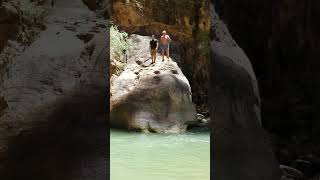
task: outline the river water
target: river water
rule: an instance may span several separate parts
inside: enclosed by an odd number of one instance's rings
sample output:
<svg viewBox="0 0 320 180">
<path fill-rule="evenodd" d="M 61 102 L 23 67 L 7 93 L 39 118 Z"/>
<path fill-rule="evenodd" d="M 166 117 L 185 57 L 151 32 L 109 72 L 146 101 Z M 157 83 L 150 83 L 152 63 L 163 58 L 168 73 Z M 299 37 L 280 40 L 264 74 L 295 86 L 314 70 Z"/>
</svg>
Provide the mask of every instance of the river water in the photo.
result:
<svg viewBox="0 0 320 180">
<path fill-rule="evenodd" d="M 110 135 L 110 174 L 111 180 L 122 180 L 126 179 L 135 180 L 203 180 L 210 180 L 210 136 L 209 132 L 190 132 L 183 134 L 149 134 L 135 133 L 116 130 L 111 130 Z"/>
</svg>

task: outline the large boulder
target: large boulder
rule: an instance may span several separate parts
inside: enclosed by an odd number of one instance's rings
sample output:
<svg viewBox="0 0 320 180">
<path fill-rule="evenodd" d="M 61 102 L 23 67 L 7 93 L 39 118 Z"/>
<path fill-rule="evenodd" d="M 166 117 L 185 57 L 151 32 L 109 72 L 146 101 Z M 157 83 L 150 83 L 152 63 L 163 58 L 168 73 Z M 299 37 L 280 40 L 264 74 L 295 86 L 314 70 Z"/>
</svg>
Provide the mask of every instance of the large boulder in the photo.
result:
<svg viewBox="0 0 320 180">
<path fill-rule="evenodd" d="M 271 147 L 261 125 L 260 118 L 260 104 L 259 93 L 256 78 L 249 60 L 245 54 L 232 38 L 225 25 L 219 18 L 212 4 L 211 15 L 212 13 L 211 30 L 211 76 L 212 80 L 211 89 L 211 101 L 213 104 L 211 107 L 212 120 L 213 146 L 212 151 L 213 159 L 213 177 L 217 180 L 280 180 L 280 175 L 279 166 L 272 152 Z"/>
<path fill-rule="evenodd" d="M 149 42 L 150 38 L 143 36 L 133 35 L 130 38 L 136 47 L 131 54 L 136 54 L 128 60 L 128 63 L 119 77 L 112 79 L 110 92 L 111 92 L 110 106 L 111 120 L 111 125 L 118 127 L 122 127 L 130 129 L 163 133 L 172 132 L 181 132 L 186 130 L 187 125 L 196 121 L 196 112 L 191 97 L 191 89 L 188 81 L 176 63 L 173 60 L 162 62 L 159 58 L 155 64 L 150 64 L 150 55 L 148 50 L 148 46 L 144 46 Z"/>
</svg>

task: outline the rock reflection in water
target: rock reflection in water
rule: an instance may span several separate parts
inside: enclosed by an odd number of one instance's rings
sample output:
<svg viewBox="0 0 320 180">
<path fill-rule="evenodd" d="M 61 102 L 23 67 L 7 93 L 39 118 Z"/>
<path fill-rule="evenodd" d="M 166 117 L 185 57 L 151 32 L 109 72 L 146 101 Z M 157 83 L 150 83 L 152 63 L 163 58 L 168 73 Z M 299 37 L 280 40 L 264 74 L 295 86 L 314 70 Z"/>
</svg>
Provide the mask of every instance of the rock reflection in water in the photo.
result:
<svg viewBox="0 0 320 180">
<path fill-rule="evenodd" d="M 32 142 L 28 142 L 28 144 L 24 144 L 19 147 L 17 146 L 10 152 L 8 169 L 6 169 L 7 173 L 7 179 L 55 180 L 102 179 L 108 179 L 109 175 L 109 134 L 105 124 L 91 124 L 86 123 L 82 124 L 73 124 L 65 129 L 63 132 L 39 135 L 33 138 Z"/>
</svg>

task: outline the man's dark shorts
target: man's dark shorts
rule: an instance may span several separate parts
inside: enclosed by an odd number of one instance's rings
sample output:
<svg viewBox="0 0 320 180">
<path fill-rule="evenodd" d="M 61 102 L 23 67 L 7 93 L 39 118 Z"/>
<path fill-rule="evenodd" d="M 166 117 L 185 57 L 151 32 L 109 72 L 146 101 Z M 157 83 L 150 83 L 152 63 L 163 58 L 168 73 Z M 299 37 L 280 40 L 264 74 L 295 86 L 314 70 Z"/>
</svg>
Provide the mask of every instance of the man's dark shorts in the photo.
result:
<svg viewBox="0 0 320 180">
<path fill-rule="evenodd" d="M 165 45 L 161 44 L 159 46 L 160 51 L 165 53 L 169 54 L 169 44 Z"/>
</svg>

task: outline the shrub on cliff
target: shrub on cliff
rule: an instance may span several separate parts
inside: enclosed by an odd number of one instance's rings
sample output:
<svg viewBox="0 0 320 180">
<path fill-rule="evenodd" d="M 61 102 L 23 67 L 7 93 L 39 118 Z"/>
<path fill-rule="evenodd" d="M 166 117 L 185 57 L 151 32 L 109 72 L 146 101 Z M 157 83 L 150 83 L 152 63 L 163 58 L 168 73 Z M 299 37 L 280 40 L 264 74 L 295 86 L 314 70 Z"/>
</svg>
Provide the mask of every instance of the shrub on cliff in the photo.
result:
<svg viewBox="0 0 320 180">
<path fill-rule="evenodd" d="M 43 20 L 46 15 L 47 17 L 47 11 L 44 7 L 38 6 L 34 3 L 24 2 L 26 1 L 21 1 L 21 7 L 20 5 L 21 11 L 21 15 L 20 20 L 23 21 L 19 27 L 18 35 L 17 37 L 18 41 L 24 44 L 28 45 L 33 42 L 41 30 L 42 29 L 44 28 L 43 24 Z"/>
<path fill-rule="evenodd" d="M 121 62 L 125 62 L 124 52 L 125 53 L 127 53 L 131 48 L 131 44 L 127 41 L 128 35 L 126 32 L 120 31 L 118 30 L 117 26 L 113 25 L 110 28 L 110 47 L 111 51 L 116 59 L 117 60 Z"/>
<path fill-rule="evenodd" d="M 110 59 L 112 68 L 111 69 L 111 73 L 118 74 L 120 74 L 123 70 L 124 65 L 126 62 L 126 54 L 127 54 L 131 51 L 132 47 L 132 46 L 128 40 L 127 42 L 128 34 L 125 32 L 119 31 L 119 30 L 116 25 L 111 25 L 110 30 Z"/>
<path fill-rule="evenodd" d="M 26 45 L 30 45 L 35 39 L 39 33 L 44 27 L 43 22 L 44 17 L 47 15 L 47 10 L 43 7 L 31 2 L 22 0 L 13 0 L 11 1 L 5 1 L 1 6 L 1 11 L 3 11 L 0 18 L 3 18 L 9 22 L 11 26 L 15 27 L 16 31 L 9 33 L 10 37 L 14 37 L 13 40 L 17 40 L 20 43 Z"/>
</svg>

